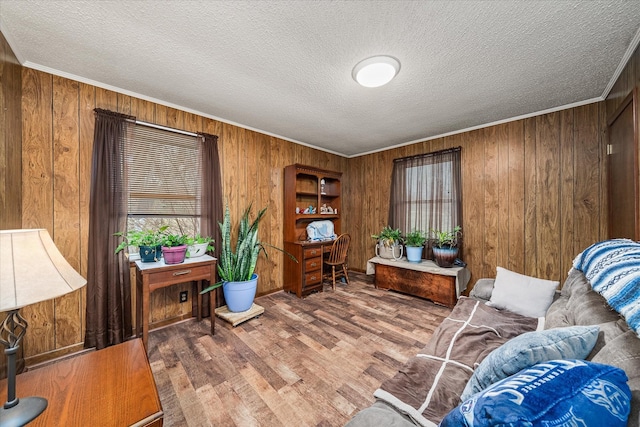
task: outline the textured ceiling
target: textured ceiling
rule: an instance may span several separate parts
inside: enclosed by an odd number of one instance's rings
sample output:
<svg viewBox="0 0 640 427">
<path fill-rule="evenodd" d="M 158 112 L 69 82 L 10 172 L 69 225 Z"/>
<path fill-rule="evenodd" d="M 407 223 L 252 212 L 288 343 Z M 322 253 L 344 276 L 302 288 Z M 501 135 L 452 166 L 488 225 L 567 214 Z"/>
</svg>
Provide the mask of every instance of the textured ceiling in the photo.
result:
<svg viewBox="0 0 640 427">
<path fill-rule="evenodd" d="M 52 1 L 0 0 L 0 29 L 23 65 L 151 100 L 347 156 L 356 155 L 560 107 L 596 101 L 604 97 L 640 38 L 640 1 L 185 1 L 179 0 L 157 1 Z M 401 60 L 401 71 L 391 83 L 379 88 L 362 88 L 352 80 L 351 70 L 358 61 L 377 54 L 389 54 Z"/>
</svg>

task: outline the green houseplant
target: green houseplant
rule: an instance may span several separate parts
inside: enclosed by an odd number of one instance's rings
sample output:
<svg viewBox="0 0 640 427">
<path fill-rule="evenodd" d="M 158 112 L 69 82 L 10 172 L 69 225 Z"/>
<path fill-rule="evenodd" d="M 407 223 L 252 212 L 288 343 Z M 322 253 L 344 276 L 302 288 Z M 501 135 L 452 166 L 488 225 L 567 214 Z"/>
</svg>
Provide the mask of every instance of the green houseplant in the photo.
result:
<svg viewBox="0 0 640 427">
<path fill-rule="evenodd" d="M 410 262 L 421 262 L 422 258 L 422 254 L 424 245 L 426 241 L 426 237 L 421 230 L 415 230 L 405 235 L 404 239 L 406 250 L 407 260 Z"/>
<path fill-rule="evenodd" d="M 456 226 L 451 230 L 447 231 L 441 230 L 430 230 L 434 237 L 432 243 L 432 247 L 436 263 L 441 267 L 452 267 L 454 262 L 458 255 L 459 250 L 458 245 L 462 235 L 461 226 Z"/>
<path fill-rule="evenodd" d="M 229 311 L 234 312 L 248 311 L 252 306 L 257 288 L 258 275 L 254 272 L 259 254 L 262 252 L 268 257 L 265 246 L 276 249 L 288 255 L 297 262 L 295 258 L 284 250 L 260 241 L 258 235 L 258 229 L 260 222 L 263 218 L 267 208 L 262 208 L 252 222 L 250 219 L 252 203 L 244 211 L 239 224 L 235 251 L 232 247 L 232 240 L 231 236 L 232 228 L 229 206 L 226 207 L 223 222 L 219 224 L 222 236 L 220 259 L 218 261 L 218 273 L 221 281 L 212 285 L 200 292 L 205 293 L 222 286 L 225 299 Z"/>
<path fill-rule="evenodd" d="M 149 229 L 141 230 L 131 230 L 126 233 L 122 232 L 114 233 L 114 236 L 122 237 L 122 241 L 117 247 L 114 253 L 116 254 L 130 246 L 138 247 L 140 252 L 140 257 L 142 262 L 155 262 L 159 260 L 161 256 L 161 246 L 163 238 L 168 226 L 163 226 L 156 230 Z"/>
<path fill-rule="evenodd" d="M 403 256 L 402 239 L 402 232 L 398 229 L 393 229 L 388 225 L 386 225 L 379 234 L 372 234 L 371 237 L 377 240 L 375 251 L 376 255 L 382 258 L 395 259 L 399 259 Z M 400 255 L 396 256 L 397 252 Z"/>
</svg>

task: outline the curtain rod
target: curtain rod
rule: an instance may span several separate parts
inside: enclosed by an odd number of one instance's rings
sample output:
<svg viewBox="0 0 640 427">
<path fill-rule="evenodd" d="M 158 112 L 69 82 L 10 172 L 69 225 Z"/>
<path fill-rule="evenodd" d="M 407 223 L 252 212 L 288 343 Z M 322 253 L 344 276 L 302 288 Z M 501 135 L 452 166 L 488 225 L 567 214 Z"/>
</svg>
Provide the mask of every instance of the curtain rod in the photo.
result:
<svg viewBox="0 0 640 427">
<path fill-rule="evenodd" d="M 182 130 L 177 129 L 163 126 L 146 122 L 135 120 L 136 125 L 140 125 L 154 128 L 181 134 L 196 137 L 200 136 L 199 135 L 199 134 Z"/>
<path fill-rule="evenodd" d="M 456 147 L 444 149 L 437 151 L 426 153 L 410 156 L 399 158 L 394 159 L 393 162 L 397 162 L 402 161 L 419 158 L 424 158 L 451 152 L 461 151 L 462 146 L 457 146 L 459 147 Z"/>
</svg>

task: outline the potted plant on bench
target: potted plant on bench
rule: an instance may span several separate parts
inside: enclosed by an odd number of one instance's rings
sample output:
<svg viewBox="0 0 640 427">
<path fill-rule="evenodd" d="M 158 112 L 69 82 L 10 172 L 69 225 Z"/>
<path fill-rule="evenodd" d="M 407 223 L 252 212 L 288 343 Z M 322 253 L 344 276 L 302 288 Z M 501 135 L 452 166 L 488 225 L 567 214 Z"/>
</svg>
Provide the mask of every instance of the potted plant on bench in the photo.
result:
<svg viewBox="0 0 640 427">
<path fill-rule="evenodd" d="M 435 238 L 432 245 L 435 261 L 438 266 L 446 268 L 452 267 L 454 262 L 458 255 L 459 250 L 458 245 L 462 234 L 460 226 L 455 226 L 453 230 L 449 231 L 431 230 L 431 232 Z"/>
<path fill-rule="evenodd" d="M 378 241 L 377 242 L 375 250 L 376 256 L 382 258 L 399 260 L 403 255 L 402 238 L 402 232 L 398 229 L 393 229 L 387 224 L 378 235 L 374 234 L 370 236 Z"/>
<path fill-rule="evenodd" d="M 404 238 L 406 248 L 406 252 L 407 260 L 410 262 L 420 263 L 422 260 L 422 255 L 424 246 L 426 239 L 424 233 L 420 230 L 414 230 L 406 235 Z"/>
</svg>

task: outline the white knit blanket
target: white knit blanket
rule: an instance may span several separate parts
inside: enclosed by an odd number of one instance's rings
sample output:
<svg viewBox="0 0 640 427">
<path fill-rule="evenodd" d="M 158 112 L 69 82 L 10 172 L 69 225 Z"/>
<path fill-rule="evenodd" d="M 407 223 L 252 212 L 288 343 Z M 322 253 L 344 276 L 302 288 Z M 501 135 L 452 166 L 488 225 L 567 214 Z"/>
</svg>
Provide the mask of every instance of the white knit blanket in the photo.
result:
<svg viewBox="0 0 640 427">
<path fill-rule="evenodd" d="M 623 316 L 630 327 L 640 336 L 640 244 L 628 239 L 613 239 L 594 244 L 586 249 L 574 259 L 573 266 L 578 270 L 582 271 L 594 290 L 603 296 L 611 307 Z"/>
</svg>

